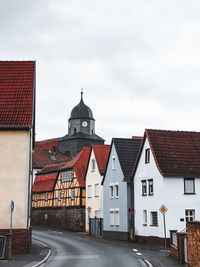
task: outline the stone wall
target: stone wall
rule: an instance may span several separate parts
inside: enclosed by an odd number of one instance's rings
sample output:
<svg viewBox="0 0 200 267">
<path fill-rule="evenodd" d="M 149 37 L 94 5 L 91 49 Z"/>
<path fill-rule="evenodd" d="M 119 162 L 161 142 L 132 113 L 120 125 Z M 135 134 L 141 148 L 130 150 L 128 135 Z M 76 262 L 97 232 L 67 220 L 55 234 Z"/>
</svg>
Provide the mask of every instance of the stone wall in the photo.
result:
<svg viewBox="0 0 200 267">
<path fill-rule="evenodd" d="M 85 230 L 85 208 L 83 207 L 81 208 L 76 208 L 56 209 L 33 209 L 32 212 L 32 225 L 43 226 L 48 226 L 66 230 L 78 232 L 84 232 Z"/>
<path fill-rule="evenodd" d="M 189 222 L 187 223 L 188 235 L 188 262 L 189 266 L 194 267 L 200 267 L 200 221 L 195 221 L 193 222 Z"/>
</svg>

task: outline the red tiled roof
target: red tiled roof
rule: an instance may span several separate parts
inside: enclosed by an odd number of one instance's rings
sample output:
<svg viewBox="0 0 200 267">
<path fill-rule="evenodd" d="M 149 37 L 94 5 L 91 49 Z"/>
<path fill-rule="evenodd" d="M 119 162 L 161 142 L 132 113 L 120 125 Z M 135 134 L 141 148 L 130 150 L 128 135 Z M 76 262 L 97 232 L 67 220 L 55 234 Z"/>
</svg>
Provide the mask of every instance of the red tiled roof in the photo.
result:
<svg viewBox="0 0 200 267">
<path fill-rule="evenodd" d="M 103 175 L 105 171 L 107 161 L 110 149 L 110 145 L 92 145 L 95 155 L 96 159 L 100 174 Z"/>
<path fill-rule="evenodd" d="M 157 130 L 146 129 L 145 133 L 144 138 L 147 137 L 157 166 L 160 172 L 164 176 L 170 176 L 175 177 L 182 176 L 186 177 L 189 176 L 200 177 L 200 132 L 175 131 Z"/>
<path fill-rule="evenodd" d="M 35 61 L 0 61 L 0 115 L 0 126 L 32 126 L 33 124 L 34 104 L 33 103 L 34 89 Z"/>
<path fill-rule="evenodd" d="M 67 162 L 56 164 L 52 164 L 45 167 L 38 173 L 38 175 L 45 174 L 58 171 L 65 170 L 65 169 L 74 168 L 77 177 L 79 182 L 80 186 L 85 186 L 85 183 L 84 178 L 86 170 L 89 157 L 90 149 L 92 148 L 86 147 L 85 147 L 71 160 Z"/>
<path fill-rule="evenodd" d="M 54 164 L 62 162 L 66 161 L 65 162 L 70 160 L 70 158 L 63 154 L 59 152 L 52 153 L 48 150 L 36 149 L 33 152 L 33 168 L 43 168 L 47 165 L 54 163 Z M 52 157 L 56 157 L 55 158 L 53 161 Z"/>
<path fill-rule="evenodd" d="M 56 181 L 57 175 L 57 173 L 52 173 L 54 174 L 48 174 L 41 176 L 36 176 L 33 186 L 33 187 L 32 191 L 35 192 L 40 192 L 53 191 L 54 186 Z"/>
<path fill-rule="evenodd" d="M 56 152 L 57 151 L 58 145 L 58 139 L 56 138 L 54 139 L 47 140 L 41 141 L 39 141 L 35 142 L 35 149 L 39 149 L 52 150 L 55 148 Z"/>
</svg>

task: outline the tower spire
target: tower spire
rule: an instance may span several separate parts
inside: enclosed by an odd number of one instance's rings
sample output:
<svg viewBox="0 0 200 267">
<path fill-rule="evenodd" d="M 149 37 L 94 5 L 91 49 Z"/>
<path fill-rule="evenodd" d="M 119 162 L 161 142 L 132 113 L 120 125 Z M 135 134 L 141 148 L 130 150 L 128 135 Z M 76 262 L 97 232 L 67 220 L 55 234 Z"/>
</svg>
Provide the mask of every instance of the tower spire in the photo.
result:
<svg viewBox="0 0 200 267">
<path fill-rule="evenodd" d="M 81 99 L 83 102 L 83 87 L 81 90 Z"/>
</svg>

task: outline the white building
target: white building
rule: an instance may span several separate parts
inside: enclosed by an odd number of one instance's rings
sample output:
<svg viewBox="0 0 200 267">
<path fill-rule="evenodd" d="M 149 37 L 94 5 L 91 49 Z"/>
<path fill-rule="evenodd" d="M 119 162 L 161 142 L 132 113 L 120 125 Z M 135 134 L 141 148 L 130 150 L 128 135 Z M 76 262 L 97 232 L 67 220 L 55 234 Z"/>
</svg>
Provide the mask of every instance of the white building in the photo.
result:
<svg viewBox="0 0 200 267">
<path fill-rule="evenodd" d="M 103 210 L 102 186 L 101 184 L 105 169 L 109 152 L 110 148 L 110 145 L 92 145 L 92 147 L 89 159 L 86 173 L 85 177 L 86 183 L 86 231 L 89 231 L 89 218 L 103 218 L 103 213 L 102 208 Z"/>
<path fill-rule="evenodd" d="M 159 209 L 164 204 L 168 210 L 165 215 L 166 221 L 166 234 L 169 239 L 169 230 L 176 230 L 181 231 L 185 229 L 187 221 L 196 220 L 200 220 L 200 207 L 199 203 L 200 197 L 200 132 L 194 132 L 172 131 L 152 130 L 146 130 L 143 141 L 133 173 L 134 188 L 135 196 L 135 236 L 137 241 L 163 244 L 164 232 L 163 216 Z"/>
</svg>

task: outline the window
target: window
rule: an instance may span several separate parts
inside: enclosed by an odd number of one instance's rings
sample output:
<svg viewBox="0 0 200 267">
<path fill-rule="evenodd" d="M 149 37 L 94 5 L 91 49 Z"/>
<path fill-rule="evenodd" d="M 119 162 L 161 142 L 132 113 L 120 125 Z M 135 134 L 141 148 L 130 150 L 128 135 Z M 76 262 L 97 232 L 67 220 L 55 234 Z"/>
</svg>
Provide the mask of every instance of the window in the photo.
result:
<svg viewBox="0 0 200 267">
<path fill-rule="evenodd" d="M 48 199 L 48 192 L 46 192 L 45 195 L 45 201 L 49 200 Z"/>
<path fill-rule="evenodd" d="M 114 226 L 114 209 L 110 209 L 110 225 Z"/>
<path fill-rule="evenodd" d="M 37 192 L 34 197 L 34 201 L 37 202 Z"/>
<path fill-rule="evenodd" d="M 184 181 L 184 193 L 187 194 L 195 194 L 195 182 L 194 178 L 185 178 Z"/>
<path fill-rule="evenodd" d="M 119 209 L 115 209 L 115 216 L 114 221 L 116 226 L 119 226 L 120 224 L 120 216 Z"/>
<path fill-rule="evenodd" d="M 116 160 L 114 155 L 112 158 L 112 170 L 115 170 L 116 166 Z"/>
<path fill-rule="evenodd" d="M 76 128 L 74 128 L 74 134 L 78 133 L 77 132 Z"/>
<path fill-rule="evenodd" d="M 149 195 L 153 195 L 153 179 L 149 179 L 148 182 L 148 193 Z"/>
<path fill-rule="evenodd" d="M 50 158 L 52 161 L 56 161 L 56 159 L 55 155 L 51 154 L 50 153 Z"/>
<path fill-rule="evenodd" d="M 119 198 L 119 185 L 117 184 L 114 185 L 115 191 L 115 198 Z"/>
<path fill-rule="evenodd" d="M 74 200 L 75 198 L 75 189 L 71 189 L 71 200 Z"/>
<path fill-rule="evenodd" d="M 148 148 L 149 149 L 145 149 L 145 163 L 149 163 L 150 161 L 150 149 Z"/>
<path fill-rule="evenodd" d="M 99 195 L 99 184 L 95 184 L 95 197 L 98 197 Z"/>
<path fill-rule="evenodd" d="M 186 223 L 190 221 L 194 221 L 195 219 L 195 210 L 185 210 L 185 217 Z"/>
<path fill-rule="evenodd" d="M 147 181 L 145 180 L 140 181 L 142 182 L 142 195 L 145 196 L 147 195 Z"/>
<path fill-rule="evenodd" d="M 58 201 L 61 201 L 61 190 L 59 190 L 58 193 Z"/>
<path fill-rule="evenodd" d="M 92 185 L 88 185 L 88 198 L 91 198 L 92 196 Z"/>
<path fill-rule="evenodd" d="M 110 198 L 113 198 L 114 196 L 114 194 L 113 185 L 111 185 L 109 186 L 110 192 Z"/>
<path fill-rule="evenodd" d="M 158 226 L 158 221 L 157 212 L 151 212 L 151 226 Z"/>
<path fill-rule="evenodd" d="M 61 181 L 63 182 L 67 182 L 72 181 L 72 171 L 70 170 L 71 171 L 66 171 L 62 173 Z"/>
<path fill-rule="evenodd" d="M 147 226 L 147 210 L 143 210 L 143 225 L 146 226 Z"/>
<path fill-rule="evenodd" d="M 92 159 L 91 164 L 91 171 L 95 171 L 95 159 Z"/>
</svg>

